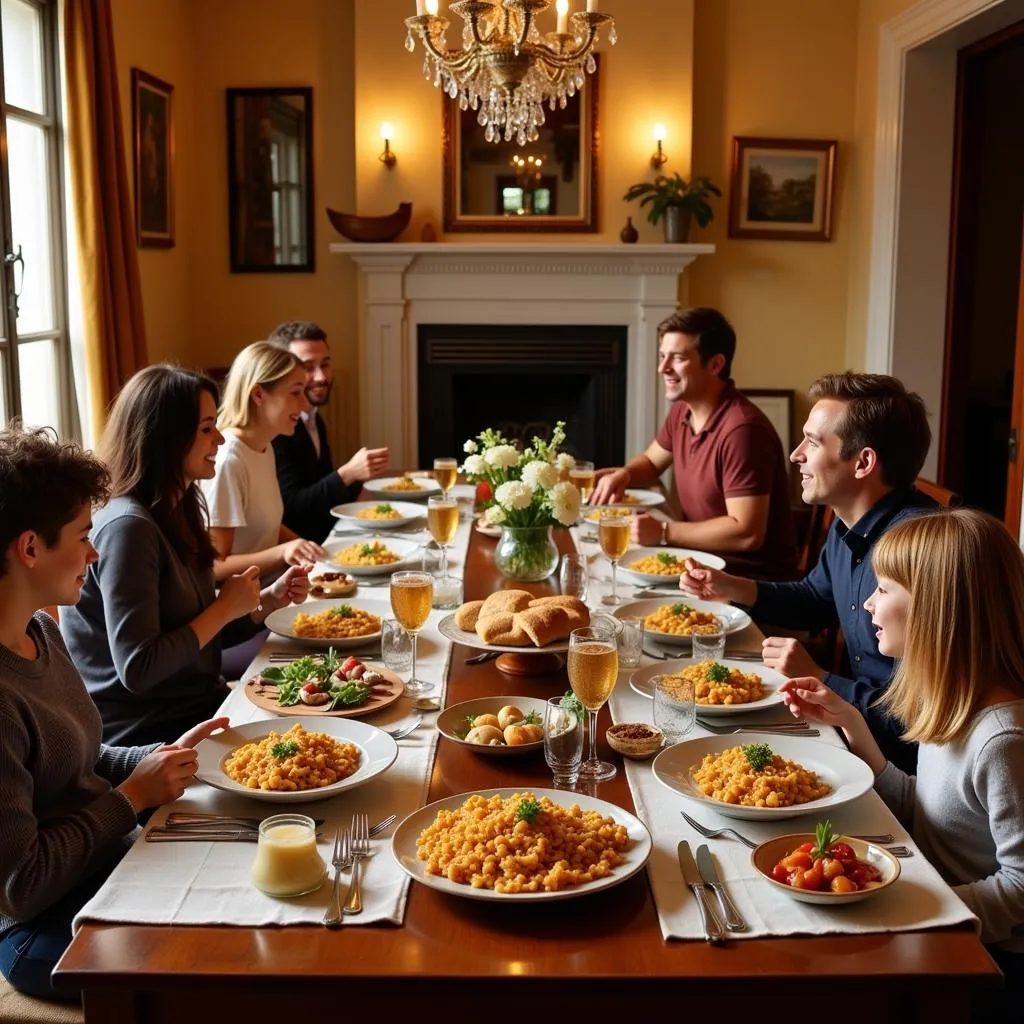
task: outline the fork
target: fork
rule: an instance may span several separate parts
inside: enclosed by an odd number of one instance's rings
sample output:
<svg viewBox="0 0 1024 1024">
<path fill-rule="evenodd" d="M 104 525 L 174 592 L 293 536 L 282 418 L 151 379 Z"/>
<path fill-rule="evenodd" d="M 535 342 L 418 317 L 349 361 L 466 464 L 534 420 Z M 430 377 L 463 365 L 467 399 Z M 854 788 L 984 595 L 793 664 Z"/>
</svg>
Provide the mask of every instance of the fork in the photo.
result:
<svg viewBox="0 0 1024 1024">
<path fill-rule="evenodd" d="M 797 735 L 805 737 L 820 736 L 820 731 L 808 727 L 806 723 L 793 723 L 792 725 L 785 723 L 758 725 L 733 726 L 729 725 L 713 725 L 702 719 L 698 723 L 700 727 L 716 735 L 724 735 L 753 732 L 786 735 Z"/>
<path fill-rule="evenodd" d="M 342 869 L 346 869 L 352 865 L 352 851 L 349 830 L 339 826 L 336 833 L 332 862 L 334 869 L 334 874 L 329 905 L 323 919 L 323 925 L 333 928 L 340 926 L 342 919 L 342 912 L 338 897 L 339 878 Z"/>
<path fill-rule="evenodd" d="M 344 907 L 342 913 L 355 915 L 362 912 L 360 865 L 362 860 L 369 855 L 368 819 L 366 813 L 358 813 L 353 815 L 352 829 L 352 854 L 353 858 L 352 877 Z"/>
<path fill-rule="evenodd" d="M 391 730 L 385 730 L 393 739 L 398 740 L 403 738 L 409 735 L 417 729 L 422 723 L 423 719 L 422 715 L 417 715 L 416 719 L 410 724 Z"/>
</svg>

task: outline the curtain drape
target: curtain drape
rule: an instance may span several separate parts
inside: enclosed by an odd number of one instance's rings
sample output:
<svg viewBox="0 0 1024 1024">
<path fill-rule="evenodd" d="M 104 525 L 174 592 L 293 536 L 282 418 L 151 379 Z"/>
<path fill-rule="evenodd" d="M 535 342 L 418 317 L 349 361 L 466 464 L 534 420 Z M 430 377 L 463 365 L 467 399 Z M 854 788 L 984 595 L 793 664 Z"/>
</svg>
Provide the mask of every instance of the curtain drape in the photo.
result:
<svg viewBox="0 0 1024 1024">
<path fill-rule="evenodd" d="M 94 436 L 100 435 L 109 404 L 128 378 L 147 363 L 144 316 L 133 219 L 134 213 L 124 149 L 123 124 L 119 97 L 110 0 L 64 0 L 64 44 L 65 54 L 69 169 L 77 251 L 90 412 Z"/>
</svg>

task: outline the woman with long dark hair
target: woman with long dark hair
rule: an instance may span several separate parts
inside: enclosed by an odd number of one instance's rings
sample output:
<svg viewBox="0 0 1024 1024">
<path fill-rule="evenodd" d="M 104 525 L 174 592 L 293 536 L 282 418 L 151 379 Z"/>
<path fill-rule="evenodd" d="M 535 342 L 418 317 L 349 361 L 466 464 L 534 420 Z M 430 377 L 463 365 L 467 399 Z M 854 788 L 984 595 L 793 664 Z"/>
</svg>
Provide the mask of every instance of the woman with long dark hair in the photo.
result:
<svg viewBox="0 0 1024 1024">
<path fill-rule="evenodd" d="M 216 594 L 212 567 L 217 556 L 207 531 L 203 497 L 197 482 L 213 477 L 217 448 L 224 442 L 216 424 L 217 391 L 212 381 L 199 374 L 169 365 L 155 365 L 141 370 L 126 384 L 115 401 L 98 451 L 111 473 L 113 500 L 95 516 L 92 540 L 100 556 L 89 568 L 78 604 L 61 609 L 60 626 L 70 652 L 103 718 L 105 742 L 142 744 L 155 741 L 209 717 L 228 693 L 221 671 L 221 644 L 239 643 L 258 632 L 267 613 L 289 603 L 304 600 L 308 589 L 307 568 L 293 567 L 261 593 L 256 565 L 226 579 Z"/>
</svg>

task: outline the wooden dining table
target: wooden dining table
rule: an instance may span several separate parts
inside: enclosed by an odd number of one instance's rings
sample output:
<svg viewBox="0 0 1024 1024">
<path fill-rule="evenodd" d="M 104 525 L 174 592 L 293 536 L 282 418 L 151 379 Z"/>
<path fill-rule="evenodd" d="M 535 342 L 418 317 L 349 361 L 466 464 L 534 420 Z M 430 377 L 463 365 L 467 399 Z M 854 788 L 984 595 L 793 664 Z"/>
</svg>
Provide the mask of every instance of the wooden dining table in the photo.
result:
<svg viewBox="0 0 1024 1024">
<path fill-rule="evenodd" d="M 967 928 L 881 934 L 751 939 L 714 947 L 700 941 L 664 941 L 645 871 L 615 887 L 577 899 L 506 905 L 453 897 L 413 883 L 403 926 L 291 927 L 171 926 L 85 923 L 56 969 L 55 982 L 81 987 L 88 1024 L 195 1024 L 264 1021 L 311 1021 L 314 1014 L 343 1020 L 358 1011 L 400 1021 L 516 1021 L 566 1013 L 591 1021 L 663 1013 L 703 1013 L 743 1020 L 809 1019 L 821 1015 L 837 1020 L 950 1022 L 965 1019 L 971 994 L 998 985 L 1001 976 L 973 931 Z M 551 787 L 551 775 L 541 757 L 487 758 L 444 740 L 439 744 L 429 787 L 429 799 L 508 786 Z M 547 697 L 567 690 L 565 670 L 534 677 L 503 675 L 493 663 L 465 665 L 477 651 L 455 645 L 445 700 L 450 704 L 485 695 L 524 694 Z M 493 564 L 494 540 L 472 531 L 464 572 L 465 598 L 482 597 L 507 583 Z M 623 770 L 592 793 L 633 812 L 634 806 Z M 616 763 L 617 757 L 603 742 L 607 711 L 600 722 L 601 756 Z M 573 549 L 568 531 L 557 531 L 562 550 Z M 554 590 L 548 582 L 525 586 L 539 594 Z"/>
</svg>

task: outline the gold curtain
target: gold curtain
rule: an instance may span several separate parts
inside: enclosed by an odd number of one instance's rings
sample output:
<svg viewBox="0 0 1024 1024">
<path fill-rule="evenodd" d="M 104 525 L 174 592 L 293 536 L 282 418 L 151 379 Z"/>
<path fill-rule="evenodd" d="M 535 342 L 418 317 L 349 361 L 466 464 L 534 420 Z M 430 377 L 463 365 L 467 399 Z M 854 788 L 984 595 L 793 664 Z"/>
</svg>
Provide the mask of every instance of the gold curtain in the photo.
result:
<svg viewBox="0 0 1024 1024">
<path fill-rule="evenodd" d="M 110 0 L 65 0 L 64 35 L 66 59 L 70 176 L 74 208 L 90 412 L 95 437 L 100 435 L 109 404 L 128 378 L 147 363 L 144 316 L 133 219 L 134 215 L 123 142 L 124 136 L 116 68 L 112 16 Z"/>
</svg>

